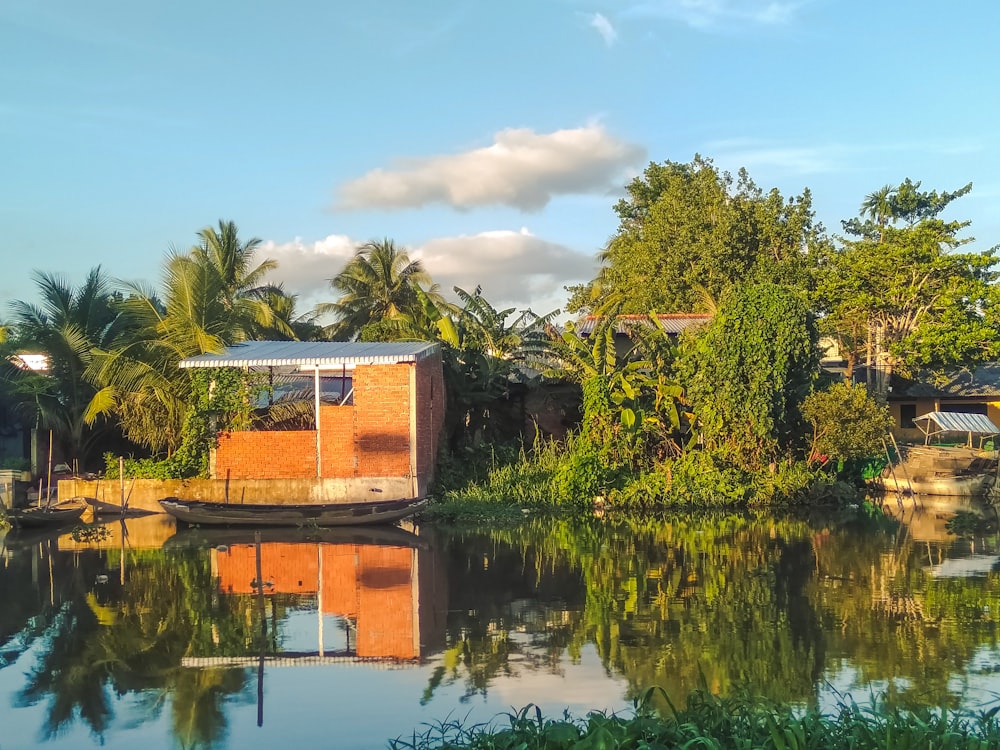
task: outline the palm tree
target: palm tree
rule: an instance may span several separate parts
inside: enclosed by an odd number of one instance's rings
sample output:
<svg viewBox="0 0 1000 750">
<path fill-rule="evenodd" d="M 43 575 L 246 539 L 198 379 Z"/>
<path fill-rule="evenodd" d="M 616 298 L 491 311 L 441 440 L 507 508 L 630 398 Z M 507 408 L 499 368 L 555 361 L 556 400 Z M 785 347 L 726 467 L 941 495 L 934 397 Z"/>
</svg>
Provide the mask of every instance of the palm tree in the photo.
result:
<svg viewBox="0 0 1000 750">
<path fill-rule="evenodd" d="M 481 287 L 477 287 L 472 294 L 457 286 L 453 289 L 465 306 L 457 313 L 457 322 L 462 331 L 463 348 L 475 348 L 487 355 L 501 360 L 523 360 L 530 356 L 540 356 L 548 351 L 550 340 L 548 329 L 559 310 L 554 310 L 541 317 L 530 310 L 521 311 L 509 325 L 507 320 L 517 311 L 513 307 L 498 311 L 482 295 Z"/>
<path fill-rule="evenodd" d="M 205 270 L 218 276 L 219 293 L 218 300 L 230 314 L 239 317 L 246 333 L 252 336 L 256 327 L 276 330 L 285 338 L 293 336 L 291 329 L 276 317 L 268 301 L 280 288 L 263 282 L 266 275 L 277 268 L 277 262 L 268 258 L 253 268 L 254 255 L 262 241 L 258 238 L 252 238 L 244 242 L 240 242 L 235 222 L 219 220 L 218 229 L 207 227 L 198 234 L 202 241 L 191 250 L 190 256 L 193 262 Z"/>
<path fill-rule="evenodd" d="M 879 227 L 879 239 L 881 243 L 884 233 L 884 229 L 890 221 L 895 219 L 897 214 L 896 197 L 897 188 L 888 184 L 865 196 L 860 208 L 861 217 L 869 216 Z"/>
<path fill-rule="evenodd" d="M 41 272 L 33 273 L 40 300 L 38 305 L 18 300 L 11 303 L 17 334 L 17 343 L 23 348 L 32 348 L 46 354 L 49 368 L 43 375 L 24 372 L 16 378 L 13 387 L 16 392 L 21 385 L 34 403 L 37 426 L 51 429 L 70 458 L 85 461 L 99 433 L 83 418 L 95 389 L 85 378 L 85 371 L 92 361 L 93 351 L 106 345 L 115 335 L 117 328 L 116 298 L 109 281 L 96 266 L 79 287 L 75 288 L 59 275 Z"/>
<path fill-rule="evenodd" d="M 176 449 L 181 442 L 183 420 L 190 400 L 190 377 L 177 366 L 180 359 L 201 354 L 222 352 L 226 346 L 265 335 L 289 338 L 295 334 L 274 305 L 281 288 L 261 283 L 264 275 L 274 267 L 273 261 L 266 261 L 252 269 L 252 255 L 260 240 L 239 242 L 233 222 L 220 222 L 218 231 L 209 227 L 200 233 L 202 242 L 185 255 L 173 251 L 165 262 L 161 296 L 154 290 L 139 284 L 126 284 L 127 295 L 120 305 L 122 317 L 115 340 L 95 354 L 87 376 L 100 387 L 86 414 L 90 420 L 104 414 L 115 414 L 128 438 L 157 452 Z"/>
<path fill-rule="evenodd" d="M 342 296 L 334 303 L 322 303 L 315 308 L 318 315 L 333 314 L 337 321 L 327 328 L 327 334 L 335 340 L 356 337 L 365 326 L 388 320 L 415 323 L 423 318 L 423 305 L 416 290 L 424 291 L 434 302 L 441 301 L 440 294 L 419 260 L 411 260 L 407 252 L 387 238 L 380 242 L 371 241 L 359 246 L 354 256 L 330 282 L 332 289 Z"/>
</svg>

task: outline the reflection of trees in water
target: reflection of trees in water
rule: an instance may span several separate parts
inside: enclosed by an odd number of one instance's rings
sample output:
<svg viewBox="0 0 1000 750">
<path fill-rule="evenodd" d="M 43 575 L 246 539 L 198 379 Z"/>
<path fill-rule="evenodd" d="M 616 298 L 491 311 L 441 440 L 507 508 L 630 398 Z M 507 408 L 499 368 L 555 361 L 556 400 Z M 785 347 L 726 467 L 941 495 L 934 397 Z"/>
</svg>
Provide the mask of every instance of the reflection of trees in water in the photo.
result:
<svg viewBox="0 0 1000 750">
<path fill-rule="evenodd" d="M 486 692 L 494 677 L 531 669 L 558 671 L 563 659 L 578 660 L 583 646 L 593 644 L 607 669 L 628 679 L 630 698 L 655 684 L 680 697 L 703 683 L 723 694 L 743 685 L 778 700 L 812 704 L 823 679 L 846 664 L 857 672 L 860 686 L 887 683 L 891 699 L 948 705 L 955 702 L 954 677 L 964 673 L 978 647 L 995 647 L 1000 576 L 938 580 L 926 571 L 928 545 L 914 543 L 893 523 L 830 522 L 719 515 L 645 519 L 590 520 L 536 519 L 517 529 L 466 534 L 449 542 L 452 603 L 447 650 L 425 693 L 426 702 L 439 684 L 464 681 L 467 695 Z M 937 544 L 931 557 L 938 559 L 953 545 Z M 525 623 L 524 611 L 538 614 Z M 531 636 L 525 641 L 517 637 L 519 630 Z"/>
<path fill-rule="evenodd" d="M 237 645 L 244 651 L 253 640 L 253 618 L 226 598 L 218 597 L 206 554 L 191 553 L 172 555 L 157 551 L 129 552 L 125 586 L 117 586 L 118 553 L 56 553 L 51 585 L 58 604 L 52 616 L 35 618 L 38 660 L 18 698 L 20 706 L 46 702 L 46 719 L 40 735 L 50 739 L 78 718 L 95 735 L 102 738 L 115 718 L 111 696 L 136 695 L 136 723 L 159 715 L 168 704 L 175 738 L 182 748 L 213 747 L 227 734 L 223 705 L 230 697 L 248 690 L 247 673 L 241 669 L 192 670 L 181 667 L 181 658 L 191 652 L 212 654 Z M 1 575 L 3 584 L 44 590 L 44 582 L 18 576 L 18 584 Z"/>
</svg>

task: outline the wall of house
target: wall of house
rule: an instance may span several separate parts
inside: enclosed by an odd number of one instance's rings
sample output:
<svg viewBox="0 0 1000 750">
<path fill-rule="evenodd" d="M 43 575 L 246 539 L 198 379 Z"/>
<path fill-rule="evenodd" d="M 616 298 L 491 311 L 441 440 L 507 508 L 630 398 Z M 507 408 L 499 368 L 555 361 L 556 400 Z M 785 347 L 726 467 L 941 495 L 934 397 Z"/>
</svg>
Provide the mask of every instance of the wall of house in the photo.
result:
<svg viewBox="0 0 1000 750">
<path fill-rule="evenodd" d="M 439 358 L 428 358 L 418 363 L 416 373 L 416 433 L 417 441 L 416 462 L 417 474 L 420 485 L 420 494 L 425 494 L 432 479 L 438 456 L 446 411 L 446 397 L 442 365 Z"/>
<path fill-rule="evenodd" d="M 321 471 L 323 479 L 370 480 L 371 499 L 390 499 L 399 496 L 404 479 L 410 481 L 409 496 L 425 494 L 433 477 L 446 405 L 442 365 L 439 357 L 428 357 L 414 364 L 357 366 L 353 374 L 353 405 L 321 405 L 320 410 Z M 316 478 L 315 431 L 249 431 L 220 434 L 213 462 L 213 478 L 227 480 Z M 411 446 L 411 431 L 416 435 L 415 446 Z"/>
</svg>

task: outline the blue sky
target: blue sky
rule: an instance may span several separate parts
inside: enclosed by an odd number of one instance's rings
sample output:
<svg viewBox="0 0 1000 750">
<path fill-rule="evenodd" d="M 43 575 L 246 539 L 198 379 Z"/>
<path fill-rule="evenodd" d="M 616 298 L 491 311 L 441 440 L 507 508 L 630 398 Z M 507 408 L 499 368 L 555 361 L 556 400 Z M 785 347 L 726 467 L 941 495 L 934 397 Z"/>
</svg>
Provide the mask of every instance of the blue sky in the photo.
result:
<svg viewBox="0 0 1000 750">
<path fill-rule="evenodd" d="M 0 234 L 4 243 L 0 301 L 32 298 L 31 270 L 60 272 L 77 283 L 94 264 L 123 279 L 156 281 L 167 250 L 189 248 L 198 230 L 221 219 L 236 221 L 243 236 L 264 239 L 266 255 L 279 260 L 278 278 L 307 305 L 329 297 L 327 284 L 359 241 L 389 237 L 419 256 L 442 287 L 482 285 L 489 300 L 544 312 L 565 302 L 563 285 L 592 277 L 594 254 L 617 228 L 612 206 L 626 181 L 651 161 L 688 161 L 698 152 L 732 172 L 745 166 L 759 186 L 789 195 L 810 187 L 818 216 L 831 230 L 855 213 L 865 193 L 909 177 L 939 191 L 974 182 L 973 193 L 954 204 L 950 218 L 970 219 L 978 250 L 1000 243 L 997 31 L 1000 4 L 978 0 L 952 3 L 827 0 L 571 0 L 320 2 L 57 0 L 3 0 L 0 11 Z"/>
</svg>

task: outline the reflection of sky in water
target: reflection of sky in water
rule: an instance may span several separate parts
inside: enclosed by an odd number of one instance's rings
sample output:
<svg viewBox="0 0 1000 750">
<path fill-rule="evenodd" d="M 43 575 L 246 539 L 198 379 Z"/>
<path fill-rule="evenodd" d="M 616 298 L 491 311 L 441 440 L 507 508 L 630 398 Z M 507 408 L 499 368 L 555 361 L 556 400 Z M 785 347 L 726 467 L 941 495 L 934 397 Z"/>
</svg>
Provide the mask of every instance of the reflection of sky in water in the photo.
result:
<svg viewBox="0 0 1000 750">
<path fill-rule="evenodd" d="M 322 637 L 324 651 L 343 651 L 348 648 L 347 629 L 348 621 L 341 617 L 327 614 L 319 618 L 314 600 L 312 606 L 307 606 L 288 611 L 279 626 L 282 640 L 279 645 L 281 650 L 289 652 L 315 652 L 319 650 L 320 637 Z M 353 649 L 353 635 L 351 645 Z"/>
<path fill-rule="evenodd" d="M 489 721 L 499 714 L 534 702 L 550 716 L 558 716 L 566 708 L 578 715 L 599 707 L 624 710 L 630 706 L 623 700 L 624 682 L 608 678 L 594 650 L 586 646 L 577 665 L 564 656 L 559 665 L 560 675 L 516 669 L 514 677 L 498 676 L 484 696 L 478 695 L 463 703 L 464 687 L 461 682 L 439 687 L 428 705 L 420 705 L 420 698 L 439 660 L 434 660 L 418 668 L 376 668 L 357 666 L 271 668 L 265 673 L 264 729 L 256 728 L 256 705 L 233 707 L 229 712 L 231 729 L 228 747 L 268 747 L 268 743 L 280 743 L 284 746 L 355 748 L 381 747 L 383 742 L 392 737 L 411 734 L 414 728 L 451 718 L 475 723 Z"/>
<path fill-rule="evenodd" d="M 890 682 L 885 680 L 868 682 L 862 676 L 860 670 L 847 659 L 842 659 L 828 666 L 823 682 L 818 687 L 818 707 L 825 712 L 835 712 L 839 704 L 851 699 L 862 706 L 889 692 L 900 694 L 915 688 L 910 679 L 899 677 Z M 971 658 L 964 673 L 953 673 L 948 681 L 948 690 L 957 698 L 963 707 L 973 710 L 982 710 L 995 706 L 1000 699 L 1000 646 L 980 646 Z M 919 700 L 920 696 L 915 694 L 914 698 Z"/>
</svg>

